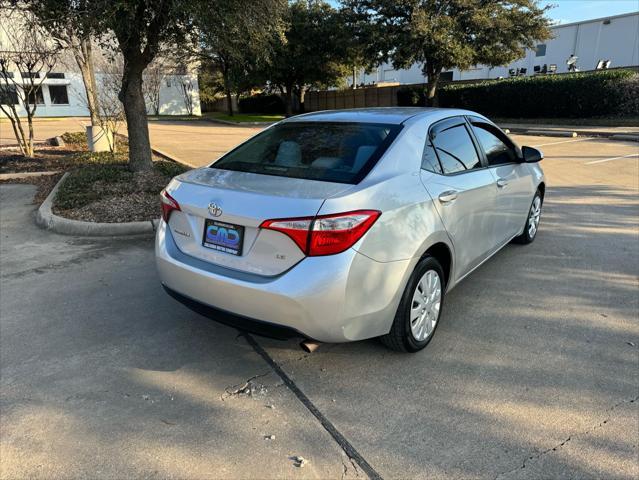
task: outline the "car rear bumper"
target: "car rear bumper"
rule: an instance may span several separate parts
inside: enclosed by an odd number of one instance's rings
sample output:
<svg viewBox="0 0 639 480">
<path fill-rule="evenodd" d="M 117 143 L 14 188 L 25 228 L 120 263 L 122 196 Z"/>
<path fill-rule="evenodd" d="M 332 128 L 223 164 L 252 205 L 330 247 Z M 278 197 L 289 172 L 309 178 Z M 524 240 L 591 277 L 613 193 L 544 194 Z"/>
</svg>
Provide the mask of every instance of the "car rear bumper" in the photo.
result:
<svg viewBox="0 0 639 480">
<path fill-rule="evenodd" d="M 193 309 L 223 323 L 277 337 L 300 335 L 324 342 L 341 342 L 365 339 L 385 334 L 389 331 L 410 267 L 410 261 L 379 263 L 351 249 L 340 254 L 322 257 L 307 257 L 283 274 L 269 277 L 236 271 L 214 265 L 184 254 L 177 247 L 165 222 L 160 221 L 156 238 L 156 262 L 162 283 L 173 295 Z M 280 333 L 274 335 L 267 332 L 279 329 Z M 257 327 L 267 327 L 263 333 Z"/>
</svg>

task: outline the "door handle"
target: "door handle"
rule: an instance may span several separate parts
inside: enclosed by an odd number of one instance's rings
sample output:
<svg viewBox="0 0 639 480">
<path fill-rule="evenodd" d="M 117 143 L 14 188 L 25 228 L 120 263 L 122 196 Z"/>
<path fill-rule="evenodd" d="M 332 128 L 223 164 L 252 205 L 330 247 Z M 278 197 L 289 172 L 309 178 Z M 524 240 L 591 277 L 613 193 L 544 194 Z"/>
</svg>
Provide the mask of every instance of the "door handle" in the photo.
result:
<svg viewBox="0 0 639 480">
<path fill-rule="evenodd" d="M 503 188 L 507 186 L 508 185 L 508 181 L 502 178 L 499 178 L 496 183 L 499 188 Z"/>
<path fill-rule="evenodd" d="M 458 192 L 453 190 L 449 190 L 444 192 L 440 194 L 438 198 L 441 203 L 449 203 L 453 201 L 457 198 L 458 194 Z"/>
</svg>

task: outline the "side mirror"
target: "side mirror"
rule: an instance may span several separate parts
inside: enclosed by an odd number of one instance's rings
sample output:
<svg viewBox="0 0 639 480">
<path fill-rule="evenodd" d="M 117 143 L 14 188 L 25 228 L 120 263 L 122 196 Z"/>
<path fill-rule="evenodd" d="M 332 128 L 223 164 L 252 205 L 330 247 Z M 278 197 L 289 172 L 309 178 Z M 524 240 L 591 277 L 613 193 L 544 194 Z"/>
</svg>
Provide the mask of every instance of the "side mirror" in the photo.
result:
<svg viewBox="0 0 639 480">
<path fill-rule="evenodd" d="M 540 161 L 544 158 L 543 153 L 539 150 L 533 147 L 523 146 L 522 151 L 523 162 L 528 163 L 536 163 Z"/>
</svg>

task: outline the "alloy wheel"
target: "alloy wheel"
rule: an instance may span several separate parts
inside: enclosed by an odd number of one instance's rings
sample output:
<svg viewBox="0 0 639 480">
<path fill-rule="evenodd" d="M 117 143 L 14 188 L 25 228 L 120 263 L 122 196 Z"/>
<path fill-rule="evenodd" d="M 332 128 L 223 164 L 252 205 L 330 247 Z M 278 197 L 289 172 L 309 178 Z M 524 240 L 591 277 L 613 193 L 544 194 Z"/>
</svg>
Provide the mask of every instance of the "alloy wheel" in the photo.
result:
<svg viewBox="0 0 639 480">
<path fill-rule="evenodd" d="M 438 320 L 441 306 L 442 292 L 442 287 L 440 277 L 435 270 L 427 270 L 418 282 L 413 295 L 410 313 L 410 326 L 414 339 L 420 342 L 425 340 L 431 335 L 434 330 Z"/>
</svg>

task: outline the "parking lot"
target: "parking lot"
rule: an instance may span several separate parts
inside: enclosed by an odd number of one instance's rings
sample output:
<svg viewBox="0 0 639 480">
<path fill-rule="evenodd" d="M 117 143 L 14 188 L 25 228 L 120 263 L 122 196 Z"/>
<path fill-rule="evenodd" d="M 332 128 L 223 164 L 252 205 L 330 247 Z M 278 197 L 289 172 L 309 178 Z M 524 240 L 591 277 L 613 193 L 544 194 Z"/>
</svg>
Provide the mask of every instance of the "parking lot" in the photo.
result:
<svg viewBox="0 0 639 480">
<path fill-rule="evenodd" d="M 34 226 L 33 186 L 0 184 L 0 328 L 1 398 L 0 477 L 61 478 L 484 478 L 488 479 L 557 478 L 637 478 L 639 474 L 639 144 L 602 139 L 514 136 L 517 143 L 541 147 L 548 184 L 539 235 L 531 246 L 509 245 L 448 295 L 437 334 L 425 350 L 413 355 L 390 352 L 374 340 L 348 344 L 324 345 L 309 355 L 294 343 L 247 336 L 189 311 L 164 294 L 155 271 L 152 239 L 93 239 L 59 236 Z M 296 466 L 295 455 L 309 460 L 303 468 Z"/>
</svg>

